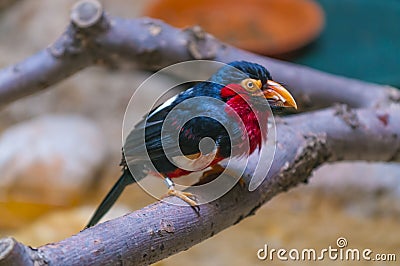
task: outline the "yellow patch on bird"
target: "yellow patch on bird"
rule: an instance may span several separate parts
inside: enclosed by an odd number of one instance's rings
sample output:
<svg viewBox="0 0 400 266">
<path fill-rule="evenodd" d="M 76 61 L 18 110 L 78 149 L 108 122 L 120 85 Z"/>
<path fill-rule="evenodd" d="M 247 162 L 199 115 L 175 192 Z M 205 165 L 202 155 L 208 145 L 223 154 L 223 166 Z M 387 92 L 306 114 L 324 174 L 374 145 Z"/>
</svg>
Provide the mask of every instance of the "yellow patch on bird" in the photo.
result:
<svg viewBox="0 0 400 266">
<path fill-rule="evenodd" d="M 180 168 L 191 171 L 199 171 L 204 169 L 210 166 L 211 162 L 215 159 L 216 155 L 217 155 L 218 149 L 214 149 L 213 151 L 207 154 L 198 153 L 190 155 L 178 156 L 172 157 L 172 161 Z"/>
</svg>

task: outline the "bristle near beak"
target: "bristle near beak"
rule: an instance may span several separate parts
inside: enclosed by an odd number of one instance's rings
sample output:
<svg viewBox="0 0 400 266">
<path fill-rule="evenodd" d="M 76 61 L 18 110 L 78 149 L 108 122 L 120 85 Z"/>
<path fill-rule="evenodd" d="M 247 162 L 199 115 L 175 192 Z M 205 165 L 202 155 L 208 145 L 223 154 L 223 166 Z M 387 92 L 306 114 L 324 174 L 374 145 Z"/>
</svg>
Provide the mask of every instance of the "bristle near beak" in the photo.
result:
<svg viewBox="0 0 400 266">
<path fill-rule="evenodd" d="M 293 97 L 286 88 L 285 88 L 280 84 L 272 80 L 268 80 L 267 83 L 267 88 L 263 90 L 264 95 L 267 100 L 272 100 L 278 102 L 280 102 L 280 106 L 287 107 L 292 107 L 296 109 L 297 109 L 297 104 L 294 98 Z"/>
</svg>

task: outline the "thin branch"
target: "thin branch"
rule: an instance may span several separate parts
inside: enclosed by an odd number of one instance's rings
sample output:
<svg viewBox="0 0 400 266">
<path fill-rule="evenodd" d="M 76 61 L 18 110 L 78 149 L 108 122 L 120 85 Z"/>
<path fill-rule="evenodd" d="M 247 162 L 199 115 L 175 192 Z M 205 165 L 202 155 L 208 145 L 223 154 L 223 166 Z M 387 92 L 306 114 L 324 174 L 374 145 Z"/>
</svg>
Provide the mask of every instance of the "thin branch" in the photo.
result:
<svg viewBox="0 0 400 266">
<path fill-rule="evenodd" d="M 23 61 L 0 71 L 0 106 L 44 89 L 48 87 L 86 67 L 96 64 L 112 66 L 117 66 L 126 63 L 131 64 L 147 69 L 156 70 L 174 63 L 196 59 L 211 59 L 223 62 L 230 62 L 236 60 L 245 60 L 257 62 L 267 67 L 277 81 L 283 81 L 294 94 L 301 108 L 316 108 L 325 107 L 337 102 L 346 104 L 354 108 L 382 106 L 383 107 L 393 102 L 400 102 L 400 92 L 392 88 L 328 74 L 302 66 L 256 55 L 222 43 L 198 27 L 181 30 L 173 27 L 158 20 L 148 18 L 134 19 L 123 19 L 112 17 L 104 13 L 99 3 L 94 0 L 85 0 L 75 5 L 71 14 L 71 23 L 54 44 Z"/>
</svg>

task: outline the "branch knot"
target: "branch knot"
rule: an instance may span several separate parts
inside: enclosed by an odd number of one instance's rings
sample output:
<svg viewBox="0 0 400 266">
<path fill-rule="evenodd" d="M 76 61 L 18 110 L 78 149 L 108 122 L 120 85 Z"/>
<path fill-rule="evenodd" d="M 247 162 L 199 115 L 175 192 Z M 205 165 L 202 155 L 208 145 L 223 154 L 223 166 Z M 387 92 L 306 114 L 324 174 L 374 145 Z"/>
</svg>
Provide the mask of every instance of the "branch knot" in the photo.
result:
<svg viewBox="0 0 400 266">
<path fill-rule="evenodd" d="M 83 0 L 78 2 L 73 6 L 72 11 L 70 17 L 73 24 L 80 28 L 88 28 L 92 26 L 97 23 L 100 19 L 103 13 L 103 9 L 100 3 L 96 0 Z"/>
<path fill-rule="evenodd" d="M 187 48 L 191 56 L 195 59 L 214 59 L 216 56 L 218 45 L 213 39 L 211 35 L 207 33 L 199 26 L 194 26 L 183 31 L 189 34 Z"/>
<path fill-rule="evenodd" d="M 351 108 L 348 105 L 344 104 L 337 104 L 333 107 L 335 108 L 335 112 L 334 114 L 340 118 L 349 126 L 353 129 L 358 129 L 356 128 L 360 127 L 360 122 L 358 118 L 357 113 Z"/>
</svg>

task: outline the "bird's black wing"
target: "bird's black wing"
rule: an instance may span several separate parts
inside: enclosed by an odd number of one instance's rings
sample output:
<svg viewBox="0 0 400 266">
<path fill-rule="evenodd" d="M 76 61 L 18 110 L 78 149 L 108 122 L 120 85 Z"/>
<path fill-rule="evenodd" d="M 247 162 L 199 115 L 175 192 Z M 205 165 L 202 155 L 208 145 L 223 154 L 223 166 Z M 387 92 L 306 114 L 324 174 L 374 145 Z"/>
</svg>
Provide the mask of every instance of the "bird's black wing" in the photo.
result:
<svg viewBox="0 0 400 266">
<path fill-rule="evenodd" d="M 240 125 L 226 114 L 223 102 L 214 100 L 210 97 L 206 98 L 198 98 L 194 101 L 182 101 L 174 102 L 152 112 L 142 121 L 137 124 L 127 137 L 124 147 L 124 152 L 128 161 L 145 161 L 149 158 L 152 160 L 158 160 L 165 157 L 165 152 L 172 156 L 179 155 L 181 150 L 184 155 L 191 155 L 199 153 L 199 141 L 205 137 L 211 137 L 221 147 L 230 148 L 231 141 L 237 141 L 242 137 Z M 167 122 L 165 119 L 169 113 L 171 117 Z M 176 140 L 179 135 L 179 148 Z M 226 156 L 229 156 L 230 151 L 226 151 Z M 191 116 L 193 118 L 188 120 Z M 164 127 L 163 133 L 161 133 Z"/>
</svg>

